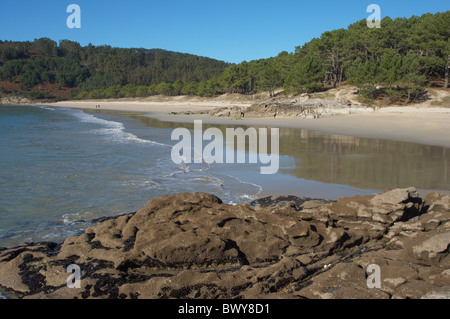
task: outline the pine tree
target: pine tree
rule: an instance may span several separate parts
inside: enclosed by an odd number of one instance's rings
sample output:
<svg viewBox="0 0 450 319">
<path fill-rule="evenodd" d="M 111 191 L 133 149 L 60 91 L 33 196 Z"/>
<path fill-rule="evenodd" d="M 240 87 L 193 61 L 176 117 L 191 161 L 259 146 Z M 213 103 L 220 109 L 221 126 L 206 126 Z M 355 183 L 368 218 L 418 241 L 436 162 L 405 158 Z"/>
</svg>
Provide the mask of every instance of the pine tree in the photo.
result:
<svg viewBox="0 0 450 319">
<path fill-rule="evenodd" d="M 303 92 L 307 92 L 309 93 L 317 91 L 323 88 L 323 79 L 324 69 L 321 62 L 316 57 L 311 55 L 307 55 L 307 56 L 294 66 L 294 68 L 285 83 L 285 89 L 289 92 L 294 94 L 298 94 Z"/>
<path fill-rule="evenodd" d="M 273 98 L 275 89 L 283 85 L 283 79 L 280 72 L 278 68 L 273 61 L 267 64 L 259 74 L 258 84 L 258 88 L 259 88 L 265 91 L 269 91 L 269 96 Z"/>
<path fill-rule="evenodd" d="M 404 70 L 402 62 L 402 57 L 392 49 L 390 49 L 385 53 L 383 54 L 380 60 L 379 66 L 377 74 L 377 79 L 380 84 L 389 88 L 391 88 L 398 84 L 402 78 Z"/>
</svg>

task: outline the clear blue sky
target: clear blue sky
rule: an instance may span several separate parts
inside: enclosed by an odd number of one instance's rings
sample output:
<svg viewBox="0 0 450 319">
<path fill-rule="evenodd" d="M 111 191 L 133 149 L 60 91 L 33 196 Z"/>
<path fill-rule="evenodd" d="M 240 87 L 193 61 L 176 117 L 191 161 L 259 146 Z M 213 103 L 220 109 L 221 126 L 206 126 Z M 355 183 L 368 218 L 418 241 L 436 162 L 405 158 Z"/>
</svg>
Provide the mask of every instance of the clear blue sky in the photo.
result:
<svg viewBox="0 0 450 319">
<path fill-rule="evenodd" d="M 1 0 L 0 11 L 0 40 L 32 41 L 36 38 L 48 37 L 56 41 L 67 39 L 79 42 L 84 46 L 89 44 L 98 45 L 108 44 L 114 47 L 137 48 L 157 48 L 200 55 L 235 63 L 274 56 L 283 51 L 293 52 L 296 46 L 302 45 L 326 31 L 341 28 L 346 28 L 349 24 L 368 17 L 371 13 L 366 13 L 367 6 L 372 3 L 380 5 L 382 17 L 388 16 L 392 18 L 448 11 L 450 7 L 448 0 L 317 0 L 313 1 L 299 0 L 171 0 L 126 0 Z M 69 15 L 66 11 L 68 4 L 78 4 L 81 8 L 81 29 L 70 29 L 65 25 Z"/>
</svg>

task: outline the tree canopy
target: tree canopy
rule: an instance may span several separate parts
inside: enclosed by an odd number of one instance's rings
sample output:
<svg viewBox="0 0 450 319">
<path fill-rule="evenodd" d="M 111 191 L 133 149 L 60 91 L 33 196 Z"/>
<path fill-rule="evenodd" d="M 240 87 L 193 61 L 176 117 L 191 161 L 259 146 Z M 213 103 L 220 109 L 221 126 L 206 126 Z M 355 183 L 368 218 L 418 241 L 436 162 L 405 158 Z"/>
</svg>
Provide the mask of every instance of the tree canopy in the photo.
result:
<svg viewBox="0 0 450 319">
<path fill-rule="evenodd" d="M 0 80 L 20 84 L 22 90 L 28 90 L 45 83 L 49 83 L 68 88 L 75 89 L 79 92 L 84 91 L 105 90 L 110 87 L 131 85 L 136 86 L 147 86 L 178 81 L 189 82 L 199 82 L 208 80 L 215 76 L 219 76 L 231 64 L 209 58 L 157 49 L 131 49 L 115 48 L 108 46 L 97 46 L 89 45 L 83 48 L 79 43 L 68 40 L 62 40 L 59 44 L 47 38 L 41 38 L 31 42 L 17 42 L 5 41 L 0 43 Z"/>
<path fill-rule="evenodd" d="M 67 40 L 58 43 L 46 38 L 38 39 L 33 42 L 0 42 L 0 80 L 19 83 L 24 91 L 45 83 L 53 83 L 65 88 L 71 88 L 71 98 L 95 98 L 145 96 L 157 94 L 172 95 L 191 95 L 212 96 L 225 93 L 251 94 L 262 91 L 268 91 L 272 97 L 276 89 L 282 87 L 287 94 L 318 91 L 339 86 L 343 83 L 355 84 L 366 98 L 373 99 L 380 95 L 387 95 L 390 100 L 402 99 L 408 103 L 419 97 L 429 85 L 448 87 L 450 64 L 450 11 L 440 13 L 392 19 L 386 16 L 381 22 L 381 28 L 369 29 L 365 20 L 355 22 L 347 28 L 324 32 L 319 38 L 315 38 L 289 53 L 284 51 L 275 57 L 234 64 L 230 64 L 212 59 L 157 49 L 124 49 L 90 45 L 83 47 L 78 43 Z"/>
</svg>

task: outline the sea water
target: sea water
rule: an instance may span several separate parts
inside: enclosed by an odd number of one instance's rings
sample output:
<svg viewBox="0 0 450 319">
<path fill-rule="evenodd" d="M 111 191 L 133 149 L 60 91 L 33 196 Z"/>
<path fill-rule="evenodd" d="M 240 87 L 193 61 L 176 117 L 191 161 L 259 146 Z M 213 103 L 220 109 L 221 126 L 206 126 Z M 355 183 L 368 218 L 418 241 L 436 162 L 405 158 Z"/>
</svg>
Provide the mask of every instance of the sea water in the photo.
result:
<svg viewBox="0 0 450 319">
<path fill-rule="evenodd" d="M 208 164 L 177 165 L 171 161 L 171 150 L 175 142 L 171 140 L 171 128 L 152 128 L 131 118 L 103 113 L 87 113 L 81 110 L 35 106 L 0 106 L 0 246 L 11 246 L 22 242 L 41 241 L 60 241 L 69 236 L 78 234 L 91 224 L 91 220 L 104 216 L 112 216 L 135 211 L 144 206 L 149 199 L 170 194 L 188 192 L 209 192 L 218 196 L 225 202 L 230 204 L 254 199 L 261 189 L 258 185 L 240 180 L 238 176 L 233 176 L 223 172 L 214 172 Z"/>
<path fill-rule="evenodd" d="M 385 189 L 414 186 L 422 190 L 448 192 L 450 188 L 450 149 L 436 146 L 328 134 L 306 130 L 280 128 L 280 170 L 275 175 L 260 175 L 260 164 L 175 164 L 171 158 L 172 147 L 179 141 L 171 141 L 172 130 L 181 127 L 194 128 L 193 123 L 180 123 L 162 122 L 140 113 L 99 110 L 86 110 L 38 106 L 0 106 L 0 246 L 12 246 L 25 242 L 55 241 L 60 242 L 69 236 L 77 235 L 93 224 L 94 219 L 106 216 L 113 216 L 136 211 L 147 203 L 149 199 L 176 193 L 205 192 L 215 194 L 226 204 L 247 203 L 262 195 L 292 195 L 335 200 L 342 196 L 348 196 L 372 194 Z M 207 127 L 217 127 L 224 132 L 228 126 L 203 125 Z"/>
</svg>

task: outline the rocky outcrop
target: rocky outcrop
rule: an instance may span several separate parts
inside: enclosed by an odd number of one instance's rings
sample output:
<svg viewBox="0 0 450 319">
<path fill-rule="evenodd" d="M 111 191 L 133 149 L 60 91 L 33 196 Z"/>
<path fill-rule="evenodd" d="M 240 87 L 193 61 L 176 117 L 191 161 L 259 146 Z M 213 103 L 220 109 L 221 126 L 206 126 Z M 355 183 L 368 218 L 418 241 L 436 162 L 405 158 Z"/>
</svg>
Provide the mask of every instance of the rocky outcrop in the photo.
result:
<svg viewBox="0 0 450 319">
<path fill-rule="evenodd" d="M 209 111 L 173 113 L 180 115 L 206 114 L 217 117 L 246 118 L 295 118 L 314 119 L 328 116 L 352 114 L 357 113 L 364 113 L 375 112 L 374 108 L 362 106 L 341 97 L 334 99 L 328 99 L 316 98 L 308 94 L 304 94 L 295 98 L 274 98 L 246 107 L 239 106 L 221 107 Z"/>
<path fill-rule="evenodd" d="M 17 96 L 8 96 L 0 98 L 0 105 L 13 105 L 30 104 L 31 102 L 28 98 Z"/>
<path fill-rule="evenodd" d="M 256 118 L 260 117 L 269 118 L 302 118 L 311 119 L 329 116 L 358 113 L 373 112 L 374 108 L 365 107 L 358 105 L 354 105 L 348 100 L 342 98 L 332 99 L 327 99 L 313 98 L 307 94 L 303 94 L 302 96 L 291 99 L 284 99 L 274 98 L 248 107 L 244 112 L 246 117 Z"/>
<path fill-rule="evenodd" d="M 412 188 L 392 190 L 379 195 L 342 198 L 335 202 L 289 196 L 263 198 L 250 204 L 226 205 L 213 195 L 201 193 L 166 196 L 150 200 L 147 205 L 137 212 L 102 221 L 79 236 L 67 238 L 62 244 L 46 243 L 26 244 L 10 249 L 0 249 L 0 284 L 10 296 L 22 298 L 354 298 L 448 298 L 450 291 L 449 252 L 450 236 L 450 196 L 433 193 L 422 200 Z M 68 288 L 67 283 L 67 266 L 77 264 L 81 271 L 80 288 Z M 380 267 L 380 288 L 368 288 L 367 283 L 367 267 L 374 263 Z"/>
</svg>

